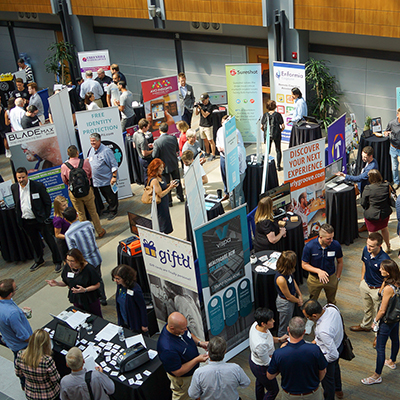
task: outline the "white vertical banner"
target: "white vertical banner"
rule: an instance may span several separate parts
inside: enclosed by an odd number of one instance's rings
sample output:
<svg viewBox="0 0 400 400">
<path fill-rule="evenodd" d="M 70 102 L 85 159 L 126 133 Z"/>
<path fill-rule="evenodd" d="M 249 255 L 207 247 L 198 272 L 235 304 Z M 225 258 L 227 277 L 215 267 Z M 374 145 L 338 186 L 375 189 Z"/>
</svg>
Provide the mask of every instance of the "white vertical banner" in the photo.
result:
<svg viewBox="0 0 400 400">
<path fill-rule="evenodd" d="M 132 196 L 128 166 L 128 161 L 126 155 L 118 108 L 116 107 L 107 107 L 102 109 L 77 112 L 76 115 L 82 149 L 84 158 L 86 158 L 91 146 L 90 143 L 90 134 L 97 133 L 101 135 L 101 142 L 112 150 L 118 163 L 118 197 L 121 199 Z"/>
<path fill-rule="evenodd" d="M 168 316 L 173 312 L 180 312 L 186 317 L 190 331 L 201 340 L 205 340 L 205 334 L 201 315 L 198 289 L 191 243 L 173 237 L 144 227 L 138 226 L 138 231 L 141 241 L 142 252 L 158 323 L 160 330 L 166 324 Z"/>
<path fill-rule="evenodd" d="M 60 133 L 57 136 L 62 158 L 66 158 L 68 147 L 73 144 L 77 146 L 74 124 L 72 116 L 71 105 L 67 87 L 61 91 L 49 97 L 49 104 L 51 109 L 51 113 L 56 132 Z"/>
<path fill-rule="evenodd" d="M 227 120 L 223 126 L 224 132 L 224 149 L 225 157 L 226 179 L 227 184 L 228 192 L 232 192 L 235 188 L 240 182 L 239 164 L 238 161 L 239 157 L 238 152 L 238 138 L 236 126 L 236 119 L 233 115 L 233 117 Z"/>
<path fill-rule="evenodd" d="M 306 100 L 305 64 L 278 62 L 273 62 L 274 84 L 274 90 L 275 92 L 271 99 L 276 101 L 277 107 L 277 112 L 281 113 L 283 117 L 285 125 L 285 129 L 282 133 L 282 140 L 289 142 L 292 127 L 290 123 L 292 114 L 295 108 L 295 102 L 291 92 L 291 89 L 296 87 L 300 89 L 303 98 Z"/>
<path fill-rule="evenodd" d="M 97 78 L 97 70 L 101 67 L 110 78 L 112 76 L 110 66 L 110 60 L 109 53 L 108 49 L 101 50 L 89 51 L 78 52 L 78 57 L 81 74 L 84 79 L 85 77 L 85 73 L 89 70 L 93 72 L 93 78 Z"/>
</svg>

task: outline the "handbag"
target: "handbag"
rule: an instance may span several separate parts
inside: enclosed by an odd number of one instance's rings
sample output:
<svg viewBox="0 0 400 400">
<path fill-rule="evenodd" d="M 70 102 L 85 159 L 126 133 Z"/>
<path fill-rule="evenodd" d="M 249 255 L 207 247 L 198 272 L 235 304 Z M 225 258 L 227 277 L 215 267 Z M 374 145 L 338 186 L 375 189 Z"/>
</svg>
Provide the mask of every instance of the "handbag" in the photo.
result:
<svg viewBox="0 0 400 400">
<path fill-rule="evenodd" d="M 153 191 L 152 187 L 148 186 L 146 186 L 145 188 L 144 186 L 144 191 L 141 199 L 142 203 L 146 204 L 150 204 L 152 203 L 153 195 Z M 161 200 L 161 198 L 157 193 L 156 196 L 156 203 L 159 204 L 160 204 Z"/>
<path fill-rule="evenodd" d="M 394 292 L 394 296 L 391 297 L 389 301 L 388 307 L 385 314 L 382 321 L 388 324 L 392 324 L 396 323 L 400 321 L 400 288 L 396 287 Z"/>
<path fill-rule="evenodd" d="M 337 309 L 339 311 L 341 318 L 343 326 L 343 337 L 341 345 L 342 346 L 342 350 L 340 354 L 339 353 L 339 358 L 349 361 L 356 357 L 353 351 L 353 347 L 351 342 L 346 333 L 345 328 L 344 321 L 342 316 L 339 310 L 336 306 L 332 305 L 328 305 L 325 307 L 333 307 Z"/>
<path fill-rule="evenodd" d="M 389 183 L 389 192 L 390 196 L 389 200 L 390 202 L 390 206 L 394 208 L 396 207 L 397 196 L 396 192 Z"/>
</svg>

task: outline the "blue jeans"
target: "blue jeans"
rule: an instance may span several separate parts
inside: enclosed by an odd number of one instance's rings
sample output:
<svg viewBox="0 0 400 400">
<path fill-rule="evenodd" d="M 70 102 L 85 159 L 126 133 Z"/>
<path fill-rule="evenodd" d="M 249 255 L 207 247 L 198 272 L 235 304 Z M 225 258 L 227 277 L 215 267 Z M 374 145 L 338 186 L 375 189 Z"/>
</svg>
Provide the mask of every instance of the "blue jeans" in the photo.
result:
<svg viewBox="0 0 400 400">
<path fill-rule="evenodd" d="M 400 183 L 399 176 L 398 168 L 399 164 L 398 158 L 400 155 L 400 149 L 397 149 L 390 145 L 390 151 L 392 170 L 394 184 L 398 184 Z"/>
<path fill-rule="evenodd" d="M 377 337 L 376 348 L 377 354 L 376 367 L 375 372 L 380 375 L 381 375 L 385 360 L 385 349 L 388 338 L 390 337 L 392 343 L 391 350 L 391 354 L 390 359 L 395 363 L 399 348 L 399 322 L 392 324 L 387 324 L 382 321 L 381 320 Z"/>
<path fill-rule="evenodd" d="M 228 192 L 226 180 L 226 174 L 225 157 L 221 155 L 220 156 L 220 170 L 222 179 L 224 186 L 224 193 L 227 194 L 228 194 Z"/>
</svg>

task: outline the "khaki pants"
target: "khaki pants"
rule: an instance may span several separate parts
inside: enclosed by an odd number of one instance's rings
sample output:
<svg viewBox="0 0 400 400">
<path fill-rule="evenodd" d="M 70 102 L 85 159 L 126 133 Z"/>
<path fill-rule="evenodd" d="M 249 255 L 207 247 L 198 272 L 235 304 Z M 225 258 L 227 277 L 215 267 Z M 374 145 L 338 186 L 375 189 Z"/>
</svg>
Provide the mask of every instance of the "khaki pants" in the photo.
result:
<svg viewBox="0 0 400 400">
<path fill-rule="evenodd" d="M 329 282 L 325 284 L 320 282 L 318 277 L 314 277 L 310 272 L 307 280 L 307 284 L 309 291 L 310 299 L 318 300 L 321 290 L 324 289 L 327 299 L 328 303 L 336 304 L 336 293 L 338 285 L 338 281 L 335 273 L 329 276 Z"/>
<path fill-rule="evenodd" d="M 190 385 L 192 377 L 193 376 L 185 377 L 176 377 L 172 375 L 167 373 L 167 375 L 171 383 L 170 387 L 172 391 L 172 400 L 189 400 L 190 398 L 188 394 L 188 389 Z"/>
<path fill-rule="evenodd" d="M 80 198 L 75 198 L 71 191 L 68 191 L 70 199 L 74 207 L 78 214 L 79 221 L 85 221 L 87 220 L 86 216 L 85 205 L 90 215 L 95 229 L 98 235 L 102 232 L 103 228 L 102 228 L 98 214 L 96 210 L 94 193 L 91 187 L 88 195 Z"/>
<path fill-rule="evenodd" d="M 361 295 L 363 301 L 364 309 L 364 316 L 360 326 L 364 328 L 371 328 L 372 322 L 378 311 L 380 300 L 378 293 L 379 289 L 370 289 L 363 278 L 359 286 Z"/>
<path fill-rule="evenodd" d="M 321 389 L 319 387 L 315 392 L 307 395 L 291 395 L 282 390 L 281 395 L 281 399 L 284 400 L 289 400 L 303 398 L 301 399 L 314 400 L 323 400 L 323 393 Z"/>
<path fill-rule="evenodd" d="M 103 108 L 103 104 L 101 98 L 99 99 L 94 100 L 94 102 L 100 107 L 98 108 Z"/>
</svg>

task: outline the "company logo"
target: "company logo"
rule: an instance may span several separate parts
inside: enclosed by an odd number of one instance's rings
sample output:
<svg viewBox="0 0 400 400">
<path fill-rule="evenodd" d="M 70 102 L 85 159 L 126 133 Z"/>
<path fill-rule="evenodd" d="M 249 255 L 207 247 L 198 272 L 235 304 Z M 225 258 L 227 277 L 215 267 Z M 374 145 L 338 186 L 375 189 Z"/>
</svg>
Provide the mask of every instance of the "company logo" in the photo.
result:
<svg viewBox="0 0 400 400">
<path fill-rule="evenodd" d="M 186 268 L 191 269 L 189 260 L 189 256 L 182 253 L 180 254 L 174 249 L 171 253 L 169 249 L 165 251 L 161 250 L 158 253 L 158 258 L 161 263 L 165 265 L 169 263 L 170 267 L 174 268 L 178 266 Z M 157 259 L 157 250 L 153 241 L 148 242 L 146 239 L 143 239 L 143 246 L 145 250 L 145 254 L 152 257 Z"/>
<path fill-rule="evenodd" d="M 235 76 L 237 73 L 235 69 L 231 69 L 230 71 L 230 75 L 233 76 Z"/>
<path fill-rule="evenodd" d="M 275 76 L 278 78 L 276 79 L 280 79 L 281 74 L 280 71 L 281 70 L 277 70 L 275 74 Z"/>
<path fill-rule="evenodd" d="M 217 235 L 219 239 L 219 240 L 223 240 L 226 236 L 228 231 L 229 225 L 229 223 L 227 224 L 221 228 L 216 229 L 215 232 Z"/>
<path fill-rule="evenodd" d="M 336 134 L 333 142 L 332 151 L 332 158 L 335 162 L 337 160 L 341 157 L 343 142 L 343 134 Z M 336 157 L 335 155 L 336 152 Z"/>
<path fill-rule="evenodd" d="M 247 75 L 254 74 L 258 74 L 258 70 L 247 70 L 231 69 L 230 71 L 230 75 L 232 76 L 244 74 L 249 74 Z"/>
<path fill-rule="evenodd" d="M 170 85 L 170 81 L 168 79 L 164 79 L 166 80 L 158 81 L 153 82 L 152 87 L 150 88 L 155 89 L 160 89 L 164 87 L 168 87 Z"/>
<path fill-rule="evenodd" d="M 85 57 L 83 57 L 82 60 L 83 62 L 87 62 L 87 58 Z"/>
<path fill-rule="evenodd" d="M 254 99 L 250 99 L 250 103 L 252 104 L 256 101 Z"/>
</svg>

